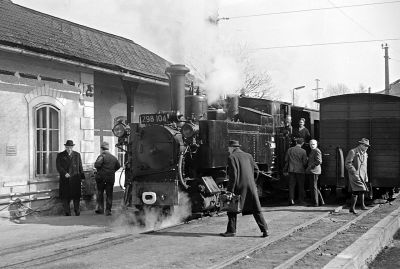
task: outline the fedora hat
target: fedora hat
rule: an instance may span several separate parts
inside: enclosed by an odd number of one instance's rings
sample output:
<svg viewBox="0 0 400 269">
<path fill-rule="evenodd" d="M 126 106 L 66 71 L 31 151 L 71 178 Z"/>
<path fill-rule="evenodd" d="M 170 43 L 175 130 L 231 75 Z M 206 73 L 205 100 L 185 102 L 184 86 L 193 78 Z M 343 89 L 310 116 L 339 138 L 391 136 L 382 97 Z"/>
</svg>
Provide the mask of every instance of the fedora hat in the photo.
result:
<svg viewBox="0 0 400 269">
<path fill-rule="evenodd" d="M 109 150 L 109 143 L 107 142 L 102 142 L 101 145 L 101 149 L 105 150 Z"/>
<path fill-rule="evenodd" d="M 68 146 L 74 146 L 75 145 L 72 140 L 67 140 L 65 144 L 63 145 Z"/>
<path fill-rule="evenodd" d="M 242 145 L 240 145 L 238 140 L 229 140 L 229 147 L 239 147 Z"/>
<path fill-rule="evenodd" d="M 362 138 L 359 142 L 358 140 L 358 143 L 363 144 L 369 147 L 370 147 L 369 141 L 370 140 L 366 138 Z"/>
</svg>

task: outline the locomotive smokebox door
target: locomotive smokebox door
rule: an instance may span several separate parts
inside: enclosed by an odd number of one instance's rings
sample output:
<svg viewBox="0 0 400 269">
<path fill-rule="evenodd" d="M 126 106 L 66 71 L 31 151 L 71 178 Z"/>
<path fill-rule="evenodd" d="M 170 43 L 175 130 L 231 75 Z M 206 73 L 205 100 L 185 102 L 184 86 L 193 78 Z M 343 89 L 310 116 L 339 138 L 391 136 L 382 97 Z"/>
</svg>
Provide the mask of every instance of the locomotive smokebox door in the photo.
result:
<svg viewBox="0 0 400 269">
<path fill-rule="evenodd" d="M 134 169 L 134 174 L 139 175 L 143 173 L 147 173 L 153 171 L 161 171 L 169 169 L 172 166 L 177 163 L 179 150 L 180 149 L 179 144 L 178 137 L 180 134 L 164 126 L 152 125 L 141 129 L 139 134 L 135 137 L 136 142 L 134 150 L 134 156 L 133 165 L 138 169 Z"/>
</svg>

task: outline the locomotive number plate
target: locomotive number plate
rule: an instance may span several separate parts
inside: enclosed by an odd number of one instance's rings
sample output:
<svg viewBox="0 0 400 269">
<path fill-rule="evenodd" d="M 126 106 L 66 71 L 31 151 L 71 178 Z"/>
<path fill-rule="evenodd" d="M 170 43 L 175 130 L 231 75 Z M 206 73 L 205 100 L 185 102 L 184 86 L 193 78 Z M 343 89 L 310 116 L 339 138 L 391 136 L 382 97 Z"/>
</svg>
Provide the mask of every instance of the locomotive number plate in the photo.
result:
<svg viewBox="0 0 400 269">
<path fill-rule="evenodd" d="M 170 116 L 168 113 L 164 113 L 160 114 L 160 113 L 158 114 L 144 114 L 140 115 L 140 123 L 145 124 L 165 124 L 170 122 Z"/>
</svg>

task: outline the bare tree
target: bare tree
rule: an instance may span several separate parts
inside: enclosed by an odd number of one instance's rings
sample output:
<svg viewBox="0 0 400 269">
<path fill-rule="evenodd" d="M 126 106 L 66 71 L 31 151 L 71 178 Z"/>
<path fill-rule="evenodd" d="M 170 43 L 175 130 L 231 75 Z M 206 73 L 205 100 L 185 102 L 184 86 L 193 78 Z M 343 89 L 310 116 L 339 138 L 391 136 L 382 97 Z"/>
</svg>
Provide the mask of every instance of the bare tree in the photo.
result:
<svg viewBox="0 0 400 269">
<path fill-rule="evenodd" d="M 253 97 L 271 99 L 275 99 L 279 97 L 279 91 L 275 90 L 272 83 L 272 79 L 267 70 L 257 68 L 255 65 L 254 59 L 251 57 L 246 48 L 242 46 L 243 47 L 239 47 L 238 56 L 242 65 L 242 70 L 244 75 L 244 79 L 243 84 L 241 88 L 236 91 L 242 95 Z"/>
<path fill-rule="evenodd" d="M 342 83 L 339 83 L 335 85 L 329 85 L 325 88 L 324 92 L 324 96 L 326 97 L 345 94 L 351 93 L 351 89 L 346 86 L 346 85 Z"/>
<path fill-rule="evenodd" d="M 369 91 L 369 90 L 364 84 L 360 83 L 357 91 L 355 92 L 360 93 L 368 93 Z"/>
</svg>

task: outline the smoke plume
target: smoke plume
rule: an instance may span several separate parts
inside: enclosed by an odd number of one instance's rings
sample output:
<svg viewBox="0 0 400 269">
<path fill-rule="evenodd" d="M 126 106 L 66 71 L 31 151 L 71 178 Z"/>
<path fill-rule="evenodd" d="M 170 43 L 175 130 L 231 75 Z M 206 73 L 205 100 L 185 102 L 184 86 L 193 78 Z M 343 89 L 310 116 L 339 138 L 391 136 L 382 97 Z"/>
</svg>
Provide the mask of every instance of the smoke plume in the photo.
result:
<svg viewBox="0 0 400 269">
<path fill-rule="evenodd" d="M 141 38 L 144 46 L 157 52 L 175 64 L 184 64 L 190 68 L 193 75 L 197 78 L 197 82 L 206 93 L 208 97 L 209 103 L 216 101 L 220 96 L 238 92 L 243 84 L 242 67 L 238 58 L 233 52 L 232 48 L 236 45 L 222 37 L 220 33 L 220 21 L 218 15 L 219 0 L 192 0 L 178 1 L 174 0 L 168 1 L 143 0 L 139 1 L 129 2 L 129 7 L 137 10 L 139 24 L 133 28 Z"/>
<path fill-rule="evenodd" d="M 112 223 L 111 227 L 115 230 L 122 230 L 125 232 L 143 232 L 163 228 L 180 223 L 186 219 L 191 215 L 191 203 L 189 198 L 186 193 L 181 192 L 178 194 L 179 200 L 179 206 L 174 206 L 172 210 L 167 214 L 159 207 L 144 207 L 142 211 L 129 211 L 131 210 L 122 211 L 118 218 Z"/>
</svg>

